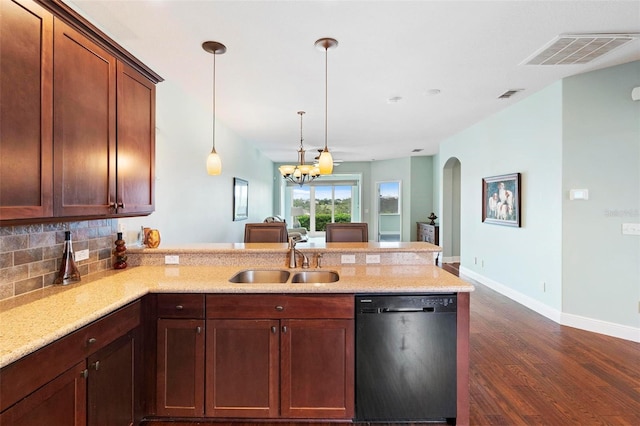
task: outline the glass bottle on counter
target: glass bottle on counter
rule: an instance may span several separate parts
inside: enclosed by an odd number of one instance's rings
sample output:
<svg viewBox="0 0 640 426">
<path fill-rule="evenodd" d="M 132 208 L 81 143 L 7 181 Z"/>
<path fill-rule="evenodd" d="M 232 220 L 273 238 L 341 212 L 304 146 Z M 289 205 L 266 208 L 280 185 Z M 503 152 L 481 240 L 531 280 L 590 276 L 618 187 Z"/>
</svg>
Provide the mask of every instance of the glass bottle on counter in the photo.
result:
<svg viewBox="0 0 640 426">
<path fill-rule="evenodd" d="M 54 283 L 55 284 L 60 284 L 65 285 L 80 281 L 81 277 L 75 262 L 75 258 L 73 250 L 70 231 L 65 231 L 65 238 L 62 258 L 59 271 Z"/>
</svg>

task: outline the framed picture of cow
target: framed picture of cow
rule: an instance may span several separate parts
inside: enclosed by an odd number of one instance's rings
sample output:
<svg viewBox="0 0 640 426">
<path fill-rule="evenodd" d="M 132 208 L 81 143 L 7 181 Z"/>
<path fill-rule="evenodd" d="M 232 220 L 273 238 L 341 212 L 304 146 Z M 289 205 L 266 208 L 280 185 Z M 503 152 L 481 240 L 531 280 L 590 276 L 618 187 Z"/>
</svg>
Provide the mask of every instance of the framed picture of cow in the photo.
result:
<svg viewBox="0 0 640 426">
<path fill-rule="evenodd" d="M 521 219 L 520 173 L 514 173 L 497 176 L 482 178 L 482 222 L 487 223 L 509 226 L 520 227 Z"/>
</svg>

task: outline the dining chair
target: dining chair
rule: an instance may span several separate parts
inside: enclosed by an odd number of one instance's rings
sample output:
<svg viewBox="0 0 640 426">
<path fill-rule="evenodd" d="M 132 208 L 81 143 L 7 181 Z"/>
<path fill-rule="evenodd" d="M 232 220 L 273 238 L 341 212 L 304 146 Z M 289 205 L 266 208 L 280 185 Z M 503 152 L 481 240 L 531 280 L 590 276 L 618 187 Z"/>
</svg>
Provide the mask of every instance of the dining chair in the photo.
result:
<svg viewBox="0 0 640 426">
<path fill-rule="evenodd" d="M 278 243 L 280 242 L 288 242 L 288 232 L 285 222 L 264 222 L 260 223 L 247 223 L 245 226 L 244 243 L 260 242 L 263 243 L 274 242 Z"/>
<path fill-rule="evenodd" d="M 368 242 L 368 223 L 328 223 L 326 226 L 326 234 L 325 232 L 326 242 Z"/>
</svg>

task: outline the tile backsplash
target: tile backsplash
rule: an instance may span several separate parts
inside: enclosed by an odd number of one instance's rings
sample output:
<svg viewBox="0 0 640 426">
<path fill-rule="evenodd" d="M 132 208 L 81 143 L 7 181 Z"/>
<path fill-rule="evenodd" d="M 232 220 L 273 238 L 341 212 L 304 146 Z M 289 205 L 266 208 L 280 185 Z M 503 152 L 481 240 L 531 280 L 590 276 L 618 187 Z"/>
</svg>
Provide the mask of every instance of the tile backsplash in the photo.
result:
<svg viewBox="0 0 640 426">
<path fill-rule="evenodd" d="M 57 273 L 61 261 L 65 231 L 70 229 L 74 252 L 89 249 L 89 259 L 76 262 L 81 276 L 112 268 L 112 253 L 116 237 L 117 219 L 104 219 L 99 220 L 59 223 L 50 223 L 0 227 L 0 300 L 9 298 L 52 285 Z"/>
</svg>

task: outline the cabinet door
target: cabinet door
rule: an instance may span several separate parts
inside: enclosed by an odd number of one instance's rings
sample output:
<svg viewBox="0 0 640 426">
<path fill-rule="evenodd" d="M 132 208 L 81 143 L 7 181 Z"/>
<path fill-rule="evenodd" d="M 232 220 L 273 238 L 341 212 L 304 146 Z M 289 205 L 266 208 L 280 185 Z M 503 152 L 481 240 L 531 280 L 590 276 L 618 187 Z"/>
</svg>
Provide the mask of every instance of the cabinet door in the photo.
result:
<svg viewBox="0 0 640 426">
<path fill-rule="evenodd" d="M 204 415 L 204 325 L 204 320 L 184 319 L 159 319 L 157 325 L 157 397 L 157 414 L 161 416 L 187 416 L 200 417 Z"/>
<path fill-rule="evenodd" d="M 352 418 L 354 413 L 354 320 L 328 320 L 282 320 L 281 349 L 281 415 L 285 418 Z"/>
<path fill-rule="evenodd" d="M 0 416 L 0 424 L 16 426 L 47 425 L 69 425 L 80 426 L 86 424 L 86 380 L 84 376 L 85 364 L 83 362 L 76 365 L 5 411 Z"/>
<path fill-rule="evenodd" d="M 130 425 L 134 424 L 135 388 L 135 333 L 132 331 L 107 346 L 88 358 L 88 388 L 87 392 L 88 408 L 88 425 Z"/>
<path fill-rule="evenodd" d="M 60 20 L 54 18 L 54 64 L 53 95 L 54 117 L 53 125 L 54 143 L 54 215 L 59 216 L 103 216 L 115 213 L 116 190 L 116 61 L 114 57 Z"/>
<path fill-rule="evenodd" d="M 117 124 L 117 208 L 118 214 L 151 213 L 154 209 L 155 131 L 155 85 L 150 81 L 132 68 L 118 61 L 117 68 L 117 109 L 118 113 Z"/>
<path fill-rule="evenodd" d="M 0 220 L 51 217 L 52 210 L 52 88 L 51 84 L 53 60 L 53 16 L 43 8 L 30 1 L 1 0 L 0 5 L 0 89 Z"/>
<path fill-rule="evenodd" d="M 272 418 L 278 416 L 279 350 L 279 321 L 266 319 L 262 320 L 248 320 L 236 319 L 232 320 L 207 320 L 206 357 L 206 416 L 257 418 Z"/>
</svg>

